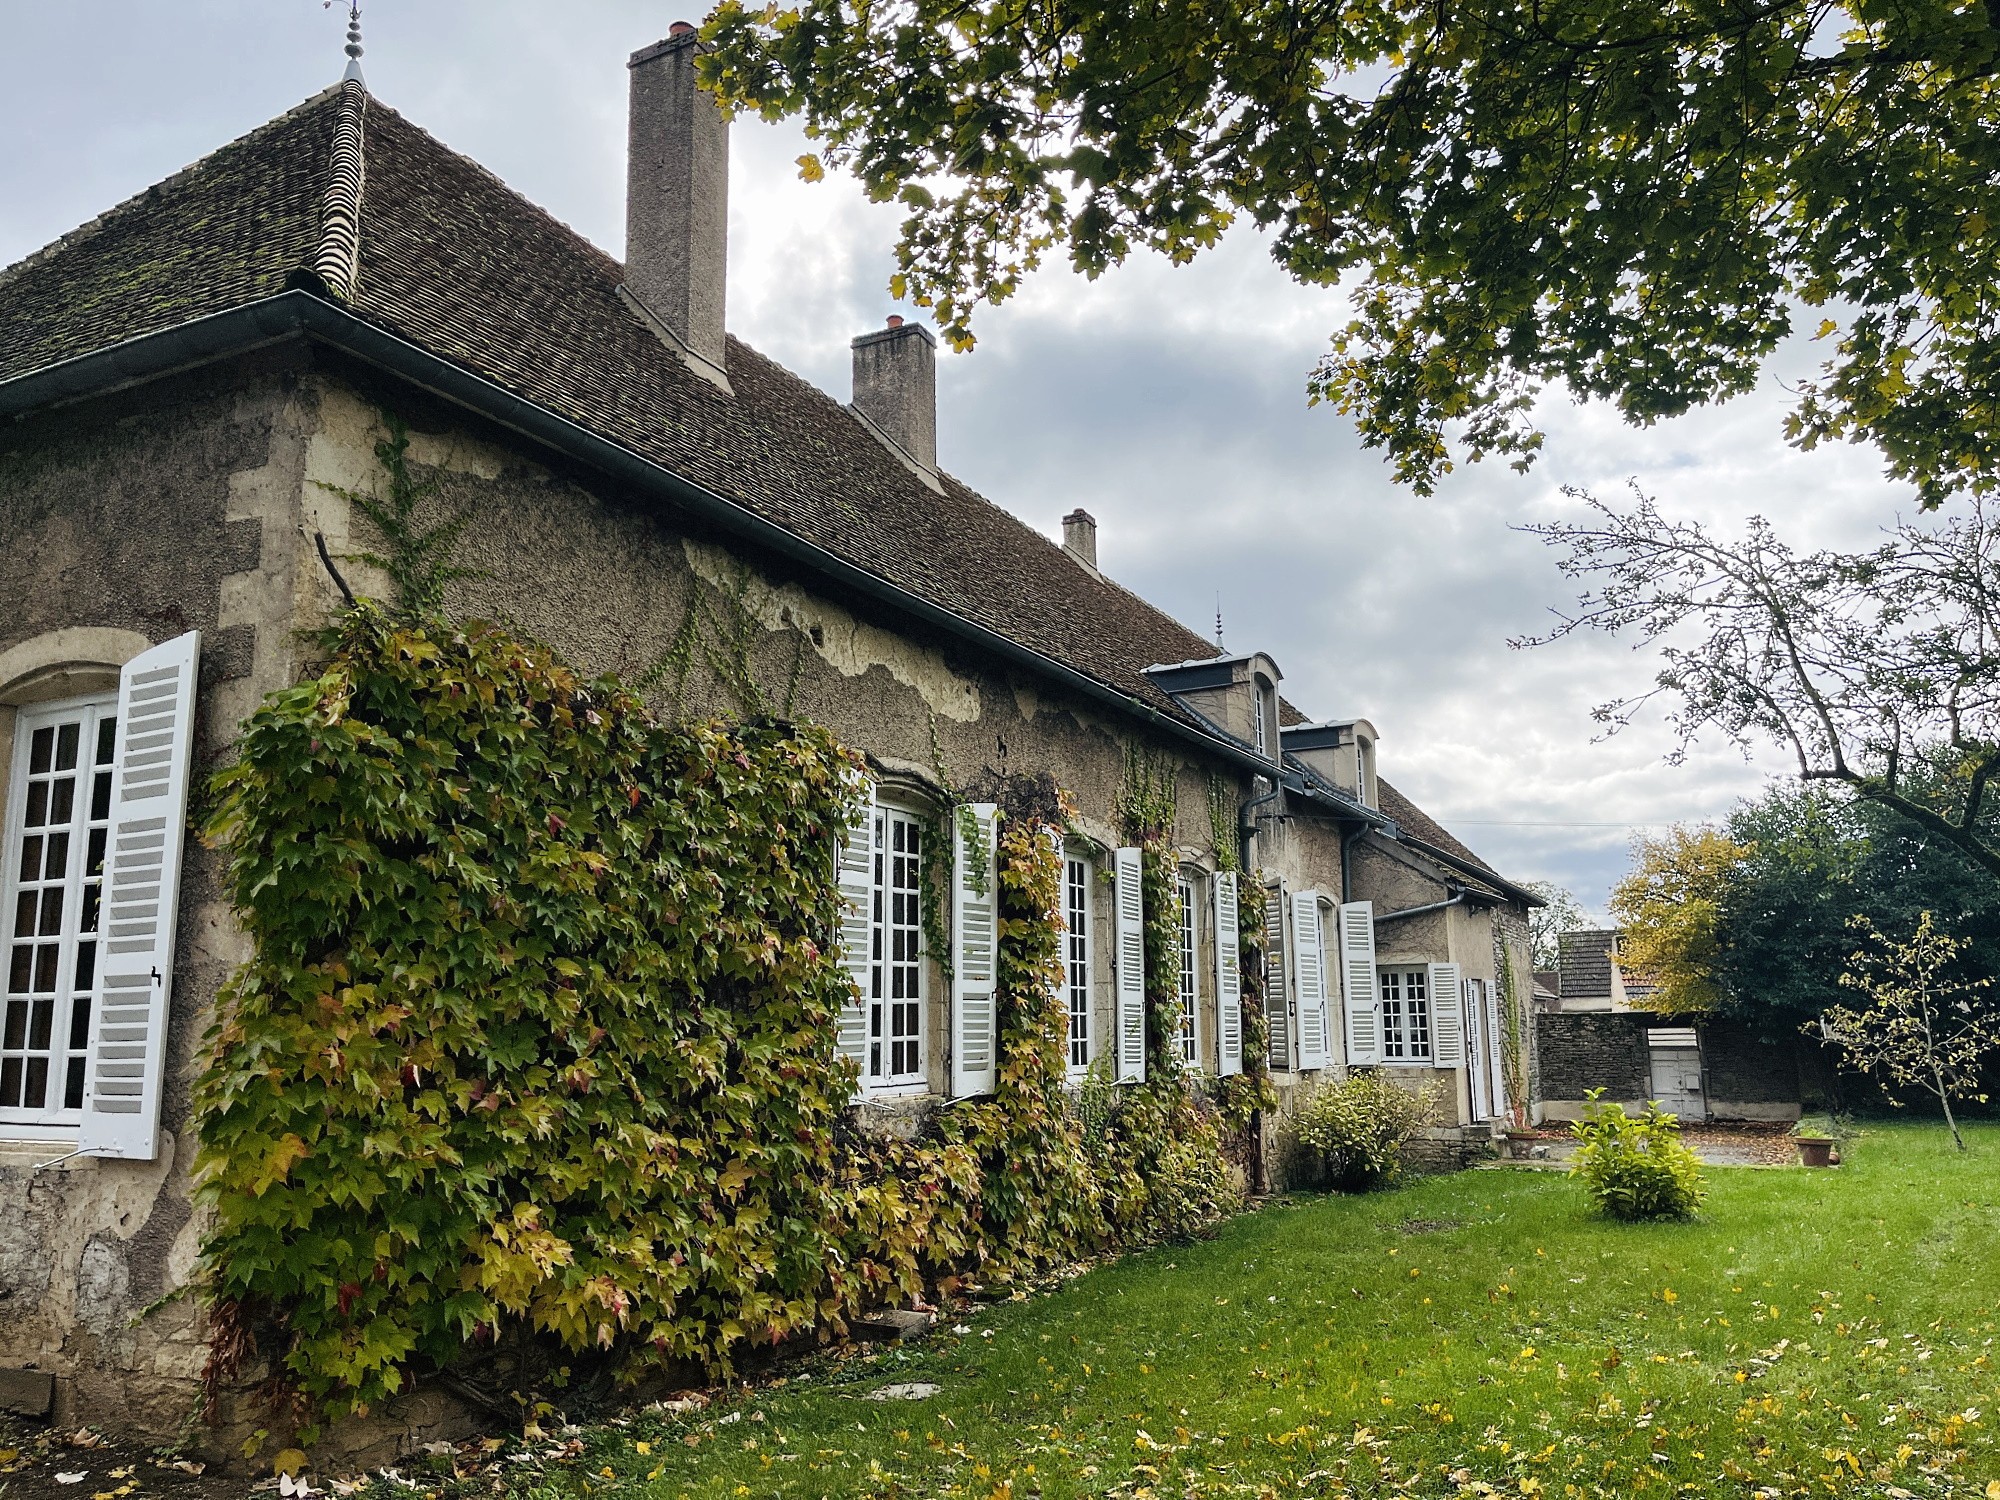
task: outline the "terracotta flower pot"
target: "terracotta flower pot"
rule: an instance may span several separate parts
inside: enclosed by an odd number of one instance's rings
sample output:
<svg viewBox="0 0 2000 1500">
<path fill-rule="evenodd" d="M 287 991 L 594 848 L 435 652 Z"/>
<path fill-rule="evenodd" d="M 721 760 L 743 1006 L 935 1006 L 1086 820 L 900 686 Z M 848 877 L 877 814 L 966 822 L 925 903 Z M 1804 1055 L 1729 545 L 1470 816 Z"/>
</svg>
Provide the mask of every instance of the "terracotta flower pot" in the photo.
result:
<svg viewBox="0 0 2000 1500">
<path fill-rule="evenodd" d="M 1827 1167 L 1832 1165 L 1833 1140 L 1825 1137 L 1798 1137 L 1797 1142 L 1801 1155 L 1802 1164 L 1807 1167 Z"/>
</svg>

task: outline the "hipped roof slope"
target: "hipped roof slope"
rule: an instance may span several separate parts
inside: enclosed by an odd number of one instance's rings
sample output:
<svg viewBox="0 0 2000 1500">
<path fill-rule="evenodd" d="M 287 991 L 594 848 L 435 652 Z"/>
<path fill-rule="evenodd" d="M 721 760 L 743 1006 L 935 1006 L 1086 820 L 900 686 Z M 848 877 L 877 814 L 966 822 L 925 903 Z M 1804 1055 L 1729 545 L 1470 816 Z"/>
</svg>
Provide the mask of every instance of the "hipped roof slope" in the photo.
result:
<svg viewBox="0 0 2000 1500">
<path fill-rule="evenodd" d="M 1215 656 L 1214 644 L 1120 586 L 1078 565 L 1061 547 L 946 474 L 935 492 L 883 448 L 841 404 L 732 336 L 726 349 L 731 395 L 696 375 L 619 299 L 620 263 L 380 101 L 366 100 L 357 279 L 345 309 L 358 318 L 686 479 L 850 564 L 1187 724 L 1199 724 L 1143 673 L 1147 665 Z M 305 271 L 318 244 L 343 91 L 329 89 L 0 273 L 0 383 L 317 282 Z M 1384 782 L 1382 810 L 1424 841 L 1493 872 Z"/>
</svg>

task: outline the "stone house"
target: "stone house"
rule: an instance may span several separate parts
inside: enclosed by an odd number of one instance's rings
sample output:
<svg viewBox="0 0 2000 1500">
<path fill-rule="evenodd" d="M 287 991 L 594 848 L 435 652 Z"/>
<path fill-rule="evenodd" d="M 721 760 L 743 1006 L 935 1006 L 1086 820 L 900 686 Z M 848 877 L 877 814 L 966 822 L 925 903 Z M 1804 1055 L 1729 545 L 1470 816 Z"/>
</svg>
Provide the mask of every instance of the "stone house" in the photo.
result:
<svg viewBox="0 0 2000 1500">
<path fill-rule="evenodd" d="M 1116 958 L 1126 877 L 1115 807 L 1135 756 L 1177 787 L 1189 1062 L 1213 1076 L 1243 1068 L 1233 965 L 1236 877 L 1217 869 L 1220 840 L 1273 885 L 1271 1066 L 1284 1092 L 1364 1062 L 1443 1081 L 1449 1102 L 1436 1154 L 1461 1159 L 1507 1111 L 1526 1054 L 1527 894 L 1465 849 L 1378 775 L 1376 729 L 1366 720 L 1313 721 L 1281 697 L 1269 655 L 1229 656 L 1103 575 L 1083 510 L 1055 544 L 951 477 L 936 454 L 933 335 L 900 319 L 855 339 L 852 400 L 817 391 L 725 332 L 727 125 L 693 83 L 691 30 L 632 57 L 628 245 L 621 265 L 347 80 L 0 273 L 0 573 L 13 606 L 0 628 L 0 749 L 8 984 L 0 1033 L 0 1397 L 19 1408 L 167 1437 L 187 1420 L 207 1355 L 201 1313 L 186 1287 L 198 1249 L 188 1102 L 216 992 L 246 948 L 221 892 L 219 855 L 188 835 L 207 777 L 259 700 L 309 667 L 306 633 L 341 604 L 335 571 L 372 593 L 368 527 L 346 495 L 376 486 L 385 413 L 410 427 L 410 458 L 444 513 L 468 515 L 453 611 L 508 620 L 587 669 L 644 678 L 696 630 L 730 670 L 696 674 L 684 710 L 774 706 L 824 722 L 870 758 L 873 805 L 843 879 L 857 897 L 907 893 L 928 811 L 990 772 L 1047 772 L 1074 798 L 1082 841 L 1066 852 L 1067 990 L 1075 1071 L 1122 1053 Z M 942 977 L 904 903 L 857 901 L 853 953 L 886 939 L 893 962 L 854 964 L 858 997 L 838 1041 L 861 1066 L 860 1111 L 885 1127 L 991 1085 L 990 994 Z"/>
<path fill-rule="evenodd" d="M 1807 1099 L 1823 1099 L 1827 1086 L 1823 1058 L 1800 1039 L 1768 1037 L 1738 1018 L 1665 1014 L 1650 1008 L 1653 987 L 1642 977 L 1628 974 L 1618 960 L 1617 930 L 1579 930 L 1562 934 L 1555 993 L 1537 997 L 1534 1032 L 1539 1076 L 1536 1117 L 1552 1121 L 1580 1119 L 1589 1090 L 1603 1088 L 1606 1098 L 1635 1110 L 1651 1099 L 1688 1122 L 1797 1120 Z"/>
</svg>

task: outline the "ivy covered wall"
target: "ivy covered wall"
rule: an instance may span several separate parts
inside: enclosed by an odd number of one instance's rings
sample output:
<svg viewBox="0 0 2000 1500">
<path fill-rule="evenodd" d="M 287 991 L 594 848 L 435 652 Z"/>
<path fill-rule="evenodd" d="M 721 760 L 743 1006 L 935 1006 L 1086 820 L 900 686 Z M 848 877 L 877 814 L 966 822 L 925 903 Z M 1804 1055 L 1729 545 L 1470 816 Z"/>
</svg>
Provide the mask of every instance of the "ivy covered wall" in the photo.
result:
<svg viewBox="0 0 2000 1500">
<path fill-rule="evenodd" d="M 1070 809 L 1050 779 L 1005 778 L 998 847 L 1001 1060 L 995 1094 L 940 1110 L 917 1141 L 873 1139 L 843 1124 L 854 1075 L 832 1046 L 849 980 L 838 962 L 834 850 L 855 793 L 858 758 L 821 728 L 773 718 L 665 723 L 612 678 L 588 680 L 509 632 L 361 603 L 335 620 L 314 679 L 266 699 L 217 784 L 232 893 L 256 952 L 225 995 L 198 1095 L 204 1280 L 213 1311 L 218 1382 L 269 1356 L 308 1423 L 366 1409 L 418 1377 L 526 1343 L 631 1370 L 689 1358 L 724 1372 L 750 1347 L 838 1332 L 856 1311 L 968 1274 L 1014 1276 L 1203 1226 L 1235 1205 L 1219 1110 L 1180 1072 L 1166 1017 L 1174 1006 L 1171 867 L 1157 838 L 1148 848 L 1153 1056 L 1145 1086 L 1064 1089 L 1067 1016 L 1058 993 L 1060 843 Z"/>
</svg>

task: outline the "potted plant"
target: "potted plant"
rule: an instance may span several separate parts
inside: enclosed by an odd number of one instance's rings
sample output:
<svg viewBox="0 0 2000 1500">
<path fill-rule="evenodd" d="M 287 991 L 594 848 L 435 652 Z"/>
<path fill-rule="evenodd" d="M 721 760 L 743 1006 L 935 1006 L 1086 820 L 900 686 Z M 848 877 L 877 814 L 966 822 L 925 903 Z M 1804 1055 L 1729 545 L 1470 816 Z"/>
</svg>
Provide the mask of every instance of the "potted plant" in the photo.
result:
<svg viewBox="0 0 2000 1500">
<path fill-rule="evenodd" d="M 1797 1135 L 1795 1139 L 1800 1151 L 1802 1164 L 1807 1167 L 1827 1167 L 1832 1165 L 1832 1153 L 1836 1142 L 1832 1137 L 1816 1133 Z"/>
<path fill-rule="evenodd" d="M 1507 1153 L 1512 1160 L 1528 1160 L 1534 1144 L 1541 1134 L 1533 1128 L 1516 1123 L 1506 1127 L 1504 1131 Z"/>
</svg>

